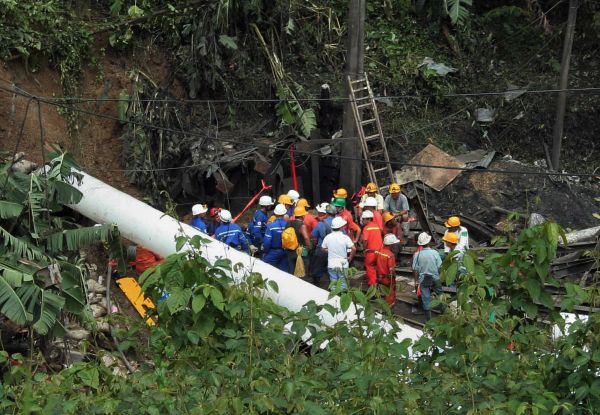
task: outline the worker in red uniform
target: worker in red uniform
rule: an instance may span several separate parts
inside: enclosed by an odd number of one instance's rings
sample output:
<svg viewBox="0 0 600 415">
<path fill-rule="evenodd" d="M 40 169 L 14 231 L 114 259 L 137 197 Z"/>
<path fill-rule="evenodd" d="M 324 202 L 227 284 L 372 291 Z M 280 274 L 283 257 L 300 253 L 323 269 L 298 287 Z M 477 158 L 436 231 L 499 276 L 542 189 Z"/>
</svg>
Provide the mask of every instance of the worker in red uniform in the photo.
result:
<svg viewBox="0 0 600 415">
<path fill-rule="evenodd" d="M 303 207 L 307 212 L 303 219 L 304 224 L 306 225 L 310 235 L 314 229 L 318 225 L 318 221 L 317 217 L 309 212 L 308 209 L 310 205 L 306 198 L 300 198 L 296 203 L 296 207 Z"/>
<path fill-rule="evenodd" d="M 343 198 L 335 198 L 332 203 L 336 208 L 337 212 L 337 216 L 345 220 L 347 224 L 344 226 L 343 230 L 352 240 L 355 245 L 360 238 L 361 233 L 361 229 L 359 225 L 355 223 L 351 212 L 346 209 L 346 200 Z"/>
<path fill-rule="evenodd" d="M 135 247 L 135 260 L 130 263 L 131 265 L 135 267 L 136 271 L 140 274 L 149 268 L 154 267 L 160 265 L 164 261 L 163 257 L 147 249 L 140 245 Z"/>
<path fill-rule="evenodd" d="M 377 208 L 377 202 L 376 198 L 372 197 L 367 197 L 363 205 L 364 209 L 363 212 L 368 210 L 372 212 L 374 217 L 373 216 L 373 221 L 377 224 L 383 233 L 384 227 L 384 223 L 383 218 L 381 212 Z"/>
<path fill-rule="evenodd" d="M 361 216 L 363 224 L 362 237 L 364 256 L 364 261 L 367 283 L 370 286 L 376 285 L 377 281 L 376 259 L 376 251 L 380 250 L 383 245 L 382 234 L 382 230 L 373 220 L 373 212 L 368 210 L 364 210 Z"/>
<path fill-rule="evenodd" d="M 392 252 L 392 247 L 396 246 L 401 242 L 395 235 L 390 233 L 385 235 L 383 242 L 383 247 L 375 252 L 376 258 L 377 279 L 380 284 L 385 285 L 389 287 L 389 292 L 386 298 L 386 302 L 391 305 L 395 304 L 396 296 L 396 284 L 394 272 L 396 264 L 396 260 L 394 252 Z"/>
</svg>

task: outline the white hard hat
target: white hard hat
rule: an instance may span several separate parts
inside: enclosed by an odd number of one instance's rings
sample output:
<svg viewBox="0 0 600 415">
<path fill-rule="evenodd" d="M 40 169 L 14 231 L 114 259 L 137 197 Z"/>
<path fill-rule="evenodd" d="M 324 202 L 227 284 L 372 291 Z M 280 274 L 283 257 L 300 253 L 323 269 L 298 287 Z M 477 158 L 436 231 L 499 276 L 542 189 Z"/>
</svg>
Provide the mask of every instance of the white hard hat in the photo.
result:
<svg viewBox="0 0 600 415">
<path fill-rule="evenodd" d="M 347 224 L 347 221 L 340 217 L 336 217 L 334 218 L 333 218 L 331 226 L 332 229 L 339 229 L 343 227 Z"/>
<path fill-rule="evenodd" d="M 424 232 L 423 232 L 419 234 L 417 243 L 421 246 L 426 245 L 430 242 L 432 238 L 428 233 Z"/>
<path fill-rule="evenodd" d="M 263 196 L 261 196 L 259 200 L 259 205 L 262 206 L 269 206 L 273 205 L 273 201 L 271 197 L 267 195 Z"/>
<path fill-rule="evenodd" d="M 400 241 L 396 236 L 395 234 L 389 233 L 391 234 L 386 234 L 383 241 L 384 245 L 392 245 L 400 242 Z"/>
<path fill-rule="evenodd" d="M 327 207 L 329 204 L 325 202 L 318 204 L 316 207 L 317 212 L 322 213 L 326 213 L 327 209 Z"/>
<path fill-rule="evenodd" d="M 375 197 L 368 197 L 365 199 L 364 206 L 367 207 L 377 207 L 377 201 Z"/>
<path fill-rule="evenodd" d="M 300 195 L 296 190 L 292 189 L 288 191 L 287 194 L 294 202 L 297 202 L 300 197 Z"/>
<path fill-rule="evenodd" d="M 285 205 L 281 204 L 277 204 L 274 210 L 274 214 L 278 216 L 281 216 L 286 214 L 287 212 Z"/>
<path fill-rule="evenodd" d="M 202 214 L 207 212 L 208 210 L 204 205 L 200 204 L 196 204 L 192 206 L 192 215 L 197 215 Z"/>
<path fill-rule="evenodd" d="M 363 211 L 361 215 L 361 219 L 373 219 L 374 217 L 374 215 L 372 211 L 366 210 L 364 211 Z"/>
<path fill-rule="evenodd" d="M 227 223 L 231 221 L 232 220 L 232 216 L 230 212 L 230 211 L 223 209 L 219 212 L 219 217 L 222 222 Z"/>
</svg>

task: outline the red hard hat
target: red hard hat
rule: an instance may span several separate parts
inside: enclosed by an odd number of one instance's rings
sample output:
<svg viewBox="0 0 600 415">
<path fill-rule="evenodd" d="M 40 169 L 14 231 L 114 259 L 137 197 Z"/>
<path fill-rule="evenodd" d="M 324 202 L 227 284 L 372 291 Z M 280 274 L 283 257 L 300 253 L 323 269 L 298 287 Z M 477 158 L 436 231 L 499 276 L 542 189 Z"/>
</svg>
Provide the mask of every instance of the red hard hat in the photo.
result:
<svg viewBox="0 0 600 415">
<path fill-rule="evenodd" d="M 210 217 L 214 217 L 218 215 L 221 210 L 221 208 L 214 207 L 209 210 L 209 215 Z"/>
</svg>

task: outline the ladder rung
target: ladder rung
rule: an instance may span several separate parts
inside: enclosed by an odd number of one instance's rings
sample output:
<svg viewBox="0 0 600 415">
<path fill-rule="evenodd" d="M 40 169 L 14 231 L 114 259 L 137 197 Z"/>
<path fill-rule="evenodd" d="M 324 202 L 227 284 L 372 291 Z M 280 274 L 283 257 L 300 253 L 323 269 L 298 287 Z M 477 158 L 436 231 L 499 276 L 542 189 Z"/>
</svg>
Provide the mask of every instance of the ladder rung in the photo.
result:
<svg viewBox="0 0 600 415">
<path fill-rule="evenodd" d="M 360 78 L 362 79 L 351 80 L 351 83 L 356 84 L 354 83 L 359 83 L 367 81 L 366 80 L 366 78 Z"/>
<path fill-rule="evenodd" d="M 375 135 L 366 136 L 365 139 L 366 142 L 371 141 L 375 139 L 380 137 L 380 135 L 378 134 L 373 134 Z"/>
<path fill-rule="evenodd" d="M 355 96 L 354 101 L 360 101 L 372 98 L 369 96 L 365 96 L 363 97 L 356 97 Z"/>
<path fill-rule="evenodd" d="M 367 107 L 372 107 L 372 103 L 370 101 L 369 103 L 357 105 L 358 110 L 359 109 Z"/>
<path fill-rule="evenodd" d="M 369 119 L 367 120 L 361 121 L 361 125 L 366 125 L 374 123 L 377 120 L 375 119 Z"/>
<path fill-rule="evenodd" d="M 384 150 L 383 149 L 381 150 L 377 150 L 370 153 L 369 155 L 371 158 L 374 157 L 379 156 L 384 154 Z"/>
<path fill-rule="evenodd" d="M 353 92 L 359 92 L 368 90 L 368 87 L 361 87 L 363 88 L 354 89 Z"/>
<path fill-rule="evenodd" d="M 374 169 L 373 172 L 376 173 L 383 171 L 387 171 L 388 168 L 386 167 L 382 167 L 384 168 Z"/>
</svg>

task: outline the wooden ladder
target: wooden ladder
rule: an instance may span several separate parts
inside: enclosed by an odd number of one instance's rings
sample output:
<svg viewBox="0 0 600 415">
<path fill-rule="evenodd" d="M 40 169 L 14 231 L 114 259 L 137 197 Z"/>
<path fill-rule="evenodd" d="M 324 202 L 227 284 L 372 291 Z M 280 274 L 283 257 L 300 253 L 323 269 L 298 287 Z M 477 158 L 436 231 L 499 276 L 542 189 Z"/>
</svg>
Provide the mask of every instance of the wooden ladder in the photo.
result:
<svg viewBox="0 0 600 415">
<path fill-rule="evenodd" d="M 352 79 L 348 76 L 349 97 L 363 153 L 368 174 L 370 181 L 381 187 L 394 182 L 393 170 L 391 166 L 390 161 L 381 126 L 376 103 L 374 97 L 366 72 L 361 79 Z"/>
</svg>

